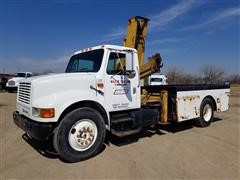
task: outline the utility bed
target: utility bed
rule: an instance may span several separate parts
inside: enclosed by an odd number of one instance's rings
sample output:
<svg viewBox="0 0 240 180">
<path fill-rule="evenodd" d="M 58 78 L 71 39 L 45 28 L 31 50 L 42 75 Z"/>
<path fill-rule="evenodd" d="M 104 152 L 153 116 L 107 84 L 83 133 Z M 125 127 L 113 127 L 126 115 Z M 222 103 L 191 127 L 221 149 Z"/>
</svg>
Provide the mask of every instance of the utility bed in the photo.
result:
<svg viewBox="0 0 240 180">
<path fill-rule="evenodd" d="M 230 85 L 226 85 L 208 84 L 177 84 L 175 85 L 159 85 L 143 86 L 142 89 L 146 89 L 147 91 L 152 93 L 156 93 L 162 90 L 175 91 L 186 91 L 201 90 L 205 90 L 222 89 L 229 89 L 230 87 Z"/>
<path fill-rule="evenodd" d="M 159 107 L 162 112 L 162 116 L 161 121 L 164 123 L 171 121 L 179 122 L 199 117 L 200 113 L 201 104 L 205 98 L 209 98 L 213 102 L 214 110 L 218 112 L 226 111 L 229 107 L 229 101 L 230 85 L 202 84 L 190 84 L 192 85 L 184 84 L 178 84 L 176 85 L 166 85 L 144 86 L 141 88 L 142 94 L 142 105 L 155 106 L 160 106 L 163 104 L 167 107 Z M 165 98 L 166 103 L 163 103 L 164 99 Z M 165 118 L 163 117 L 165 113 Z"/>
</svg>

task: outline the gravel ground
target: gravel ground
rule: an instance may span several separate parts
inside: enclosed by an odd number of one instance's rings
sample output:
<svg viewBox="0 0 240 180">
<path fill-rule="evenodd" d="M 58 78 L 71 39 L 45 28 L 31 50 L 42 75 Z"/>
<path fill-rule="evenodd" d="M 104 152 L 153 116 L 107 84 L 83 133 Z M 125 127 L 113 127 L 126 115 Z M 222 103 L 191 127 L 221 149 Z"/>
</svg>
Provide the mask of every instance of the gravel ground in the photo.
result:
<svg viewBox="0 0 240 180">
<path fill-rule="evenodd" d="M 182 179 L 191 179 L 195 178 L 208 179 L 240 179 L 240 150 L 239 146 L 240 124 L 240 87 L 232 87 L 231 92 L 230 103 L 231 107 L 229 111 L 215 114 L 215 120 L 210 127 L 204 128 L 200 128 L 194 127 L 192 121 L 182 123 L 174 125 L 160 126 L 158 130 L 146 130 L 137 135 L 127 138 L 121 139 L 108 135 L 106 144 L 98 155 L 88 160 L 77 163 L 67 163 L 60 160 L 57 155 L 49 153 L 51 147 L 46 143 L 40 143 L 27 139 L 23 131 L 15 126 L 12 117 L 12 113 L 15 109 L 16 94 L 4 92 L 0 93 L 0 114 L 1 150 L 0 154 L 1 162 L 1 179 L 88 179 L 92 178 L 101 179 Z"/>
</svg>

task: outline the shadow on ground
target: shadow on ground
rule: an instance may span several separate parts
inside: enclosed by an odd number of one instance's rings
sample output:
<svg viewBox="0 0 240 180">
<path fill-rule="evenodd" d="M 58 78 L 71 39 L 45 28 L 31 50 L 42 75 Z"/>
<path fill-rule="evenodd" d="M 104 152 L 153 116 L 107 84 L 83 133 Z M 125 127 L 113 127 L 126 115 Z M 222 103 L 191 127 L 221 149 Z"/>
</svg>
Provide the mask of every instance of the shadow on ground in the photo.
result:
<svg viewBox="0 0 240 180">
<path fill-rule="evenodd" d="M 122 146 L 126 145 L 131 144 L 138 141 L 140 139 L 144 138 L 148 138 L 154 135 L 164 135 L 170 133 L 176 133 L 180 132 L 194 128 L 200 128 L 196 126 L 195 119 L 192 120 L 190 120 L 179 123 L 176 123 L 164 125 L 159 124 L 154 127 L 150 127 L 142 129 L 142 130 L 140 133 L 132 135 L 125 137 L 120 138 L 109 133 L 108 134 L 106 138 L 106 142 L 104 142 L 108 145 L 113 144 L 117 146 Z M 219 118 L 214 118 L 212 122 L 213 123 L 217 122 L 223 120 Z"/>
<path fill-rule="evenodd" d="M 190 120 L 181 123 L 164 125 L 159 124 L 154 127 L 150 127 L 142 129 L 140 133 L 121 138 L 113 135 L 109 132 L 107 132 L 105 143 L 101 149 L 100 152 L 95 155 L 95 156 L 102 153 L 105 149 L 107 144 L 108 146 L 111 144 L 118 146 L 122 146 L 134 143 L 138 141 L 139 139 L 152 137 L 154 135 L 159 135 L 161 136 L 170 133 L 176 133 L 191 129 L 196 127 L 194 120 Z M 45 157 L 47 158 L 54 159 L 59 158 L 59 157 L 58 153 L 54 150 L 52 143 L 52 141 L 38 141 L 29 137 L 26 133 L 22 135 L 22 138 L 34 149 L 40 154 Z M 212 123 L 214 123 L 218 121 L 219 121 L 223 120 L 219 118 L 214 118 Z M 67 162 L 61 159 L 60 160 L 62 161 L 67 163 Z"/>
<path fill-rule="evenodd" d="M 49 141 L 39 141 L 34 139 L 30 137 L 29 137 L 26 133 L 22 135 L 22 138 L 34 149 L 39 153 L 45 157 L 52 159 L 58 158 L 58 154 L 54 149 L 51 142 Z"/>
<path fill-rule="evenodd" d="M 34 149 L 40 154 L 45 157 L 51 159 L 55 159 L 59 158 L 62 162 L 68 163 L 70 162 L 64 161 L 66 160 L 60 158 L 58 154 L 55 150 L 52 143 L 52 140 L 46 141 L 39 141 L 34 139 L 30 137 L 26 134 L 26 133 L 22 135 L 23 140 L 26 142 Z M 93 157 L 96 156 L 104 151 L 106 147 L 106 145 L 104 144 L 98 153 L 95 155 Z M 86 159 L 85 160 L 92 158 L 90 157 Z"/>
</svg>

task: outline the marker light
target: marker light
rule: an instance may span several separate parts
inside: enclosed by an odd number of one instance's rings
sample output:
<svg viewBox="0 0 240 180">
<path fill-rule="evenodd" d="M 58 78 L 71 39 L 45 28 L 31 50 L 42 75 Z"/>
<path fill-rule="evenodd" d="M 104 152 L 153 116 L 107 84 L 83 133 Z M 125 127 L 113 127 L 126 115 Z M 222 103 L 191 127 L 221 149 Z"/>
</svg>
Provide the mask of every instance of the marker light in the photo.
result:
<svg viewBox="0 0 240 180">
<path fill-rule="evenodd" d="M 104 87 L 104 83 L 102 82 L 98 82 L 97 85 L 98 88 L 103 89 Z"/>
<path fill-rule="evenodd" d="M 36 117 L 43 118 L 51 118 L 55 117 L 55 112 L 54 108 L 33 108 L 32 111 L 32 115 Z"/>
</svg>

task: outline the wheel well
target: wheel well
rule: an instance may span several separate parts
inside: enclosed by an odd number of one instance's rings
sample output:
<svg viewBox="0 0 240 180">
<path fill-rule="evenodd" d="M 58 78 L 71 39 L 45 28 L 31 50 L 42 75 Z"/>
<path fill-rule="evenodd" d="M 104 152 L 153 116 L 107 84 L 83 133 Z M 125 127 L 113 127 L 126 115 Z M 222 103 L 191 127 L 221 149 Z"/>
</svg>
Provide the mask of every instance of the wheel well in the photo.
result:
<svg viewBox="0 0 240 180">
<path fill-rule="evenodd" d="M 209 99 L 213 102 L 214 110 L 215 112 L 217 109 L 217 107 L 215 99 L 211 96 L 206 96 L 204 99 L 208 98 Z"/>
<path fill-rule="evenodd" d="M 102 106 L 98 103 L 93 101 L 79 101 L 81 102 L 77 102 L 71 105 L 64 110 L 60 116 L 58 120 L 58 123 L 69 113 L 74 110 L 82 107 L 89 107 L 97 110 L 102 116 L 106 125 L 109 126 L 107 113 L 106 112 Z"/>
</svg>

